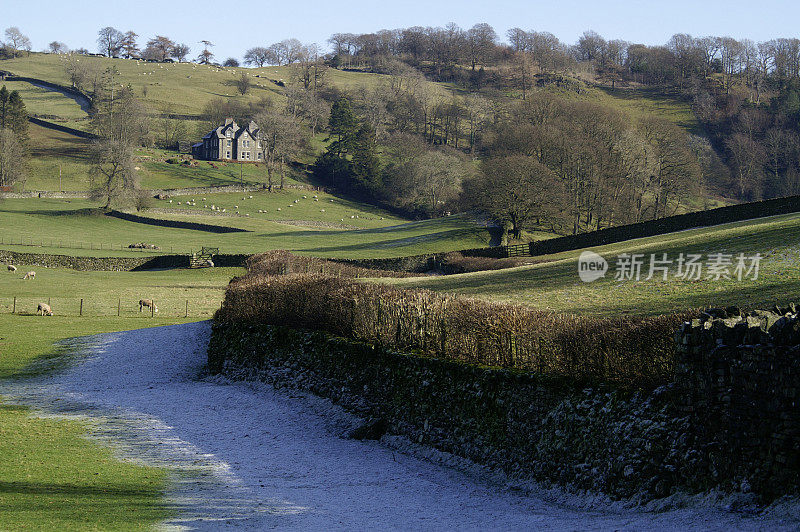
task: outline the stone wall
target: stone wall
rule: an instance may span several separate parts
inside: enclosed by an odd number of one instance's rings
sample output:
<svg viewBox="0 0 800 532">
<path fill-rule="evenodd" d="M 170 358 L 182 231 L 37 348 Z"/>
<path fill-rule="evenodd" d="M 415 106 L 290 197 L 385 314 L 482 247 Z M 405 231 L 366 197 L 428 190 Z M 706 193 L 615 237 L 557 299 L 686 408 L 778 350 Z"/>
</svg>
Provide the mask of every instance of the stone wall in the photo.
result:
<svg viewBox="0 0 800 532">
<path fill-rule="evenodd" d="M 777 308 L 770 312 L 758 311 L 743 316 L 736 310 L 711 313 L 705 320 L 695 320 L 684 325 L 676 335 L 679 362 L 676 366 L 676 384 L 678 388 L 678 405 L 681 411 L 695 419 L 700 437 L 709 448 L 708 475 L 724 478 L 737 478 L 747 482 L 754 490 L 777 496 L 787 486 L 800 487 L 800 319 L 793 304 L 790 308 Z"/>
<path fill-rule="evenodd" d="M 161 255 L 153 256 L 147 255 L 140 257 L 93 257 L 28 253 L 5 250 L 0 249 L 0 262 L 51 268 L 58 267 L 86 271 L 136 271 L 159 268 L 185 268 L 189 266 L 189 257 L 185 255 Z"/>
<path fill-rule="evenodd" d="M 233 378 L 250 379 L 304 389 L 327 398 L 393 432 L 504 471 L 513 476 L 605 493 L 617 497 L 661 498 L 678 490 L 699 491 L 715 488 L 749 493 L 753 499 L 770 500 L 782 494 L 798 492 L 798 461 L 800 440 L 797 407 L 798 357 L 787 356 L 776 362 L 777 353 L 793 354 L 795 347 L 777 347 L 765 328 L 759 346 L 736 347 L 717 343 L 718 336 L 730 338 L 729 328 L 714 320 L 686 325 L 679 333 L 679 371 L 673 383 L 655 389 L 621 390 L 600 382 L 579 381 L 457 363 L 394 351 L 380 346 L 333 337 L 325 333 L 256 324 L 215 323 L 208 353 L 210 370 Z"/>
</svg>

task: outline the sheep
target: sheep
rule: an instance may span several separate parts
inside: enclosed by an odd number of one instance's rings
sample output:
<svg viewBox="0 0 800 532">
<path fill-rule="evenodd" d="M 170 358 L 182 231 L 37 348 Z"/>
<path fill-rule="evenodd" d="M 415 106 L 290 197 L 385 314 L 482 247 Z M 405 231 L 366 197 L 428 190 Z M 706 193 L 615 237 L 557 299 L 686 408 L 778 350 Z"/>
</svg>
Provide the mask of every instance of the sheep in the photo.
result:
<svg viewBox="0 0 800 532">
<path fill-rule="evenodd" d="M 213 261 L 214 260 L 208 259 L 206 261 L 206 265 L 209 267 L 214 267 L 215 265 Z"/>
<path fill-rule="evenodd" d="M 13 273 L 14 272 L 18 271 L 17 270 L 16 266 L 9 264 L 7 267 L 8 271 Z"/>
<path fill-rule="evenodd" d="M 139 301 L 140 311 L 141 313 L 144 307 L 152 309 L 153 312 L 158 312 L 158 309 L 153 300 L 149 299 L 143 299 Z"/>
<path fill-rule="evenodd" d="M 41 316 L 53 316 L 53 312 L 51 308 L 48 304 L 44 303 L 39 303 L 37 309 L 37 314 L 41 314 Z"/>
<path fill-rule="evenodd" d="M 35 279 L 36 273 L 35 271 L 29 271 L 24 275 L 23 279 L 27 280 L 28 279 Z"/>
</svg>

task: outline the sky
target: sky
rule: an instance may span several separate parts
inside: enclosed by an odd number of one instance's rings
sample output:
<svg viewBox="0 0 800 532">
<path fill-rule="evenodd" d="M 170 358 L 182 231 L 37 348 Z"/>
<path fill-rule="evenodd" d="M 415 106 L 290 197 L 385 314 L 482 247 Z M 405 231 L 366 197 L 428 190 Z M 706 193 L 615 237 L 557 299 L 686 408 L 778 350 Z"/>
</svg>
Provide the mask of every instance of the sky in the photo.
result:
<svg viewBox="0 0 800 532">
<path fill-rule="evenodd" d="M 247 49 L 294 37 L 305 43 L 317 43 L 326 47 L 329 35 L 339 32 L 363 33 L 413 26 L 442 26 L 453 21 L 464 29 L 482 21 L 491 24 L 503 41 L 508 28 L 519 27 L 526 30 L 549 31 L 565 42 L 573 44 L 584 31 L 591 29 L 608 39 L 620 39 L 643 44 L 664 44 L 674 33 L 688 33 L 696 36 L 717 35 L 761 41 L 779 37 L 800 37 L 800 2 L 796 0 L 663 0 L 659 1 L 637 0 L 495 0 L 482 2 L 471 0 L 434 0 L 388 1 L 384 0 L 272 1 L 237 2 L 223 1 L 134 0 L 125 2 L 88 0 L 78 2 L 45 0 L 22 2 L 15 0 L 0 0 L 0 31 L 14 25 L 31 39 L 34 50 L 44 50 L 52 40 L 62 41 L 72 48 L 85 48 L 95 52 L 97 32 L 101 27 L 112 26 L 122 31 L 134 30 L 139 36 L 140 45 L 155 35 L 165 35 L 192 48 L 191 57 L 195 57 L 201 48 L 199 41 L 206 39 L 216 44 L 212 50 L 219 62 L 229 57 L 241 59 Z"/>
</svg>

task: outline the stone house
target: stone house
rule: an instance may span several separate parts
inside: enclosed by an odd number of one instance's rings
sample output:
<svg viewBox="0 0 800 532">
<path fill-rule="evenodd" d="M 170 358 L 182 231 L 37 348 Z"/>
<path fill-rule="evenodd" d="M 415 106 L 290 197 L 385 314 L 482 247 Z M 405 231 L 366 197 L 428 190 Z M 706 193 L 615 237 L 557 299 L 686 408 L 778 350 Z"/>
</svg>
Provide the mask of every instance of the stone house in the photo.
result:
<svg viewBox="0 0 800 532">
<path fill-rule="evenodd" d="M 263 160 L 263 154 L 258 138 L 259 128 L 252 120 L 247 127 L 239 127 L 232 118 L 227 118 L 224 124 L 214 129 L 203 137 L 201 142 L 192 145 L 192 154 L 195 159 L 246 162 L 257 162 Z"/>
</svg>

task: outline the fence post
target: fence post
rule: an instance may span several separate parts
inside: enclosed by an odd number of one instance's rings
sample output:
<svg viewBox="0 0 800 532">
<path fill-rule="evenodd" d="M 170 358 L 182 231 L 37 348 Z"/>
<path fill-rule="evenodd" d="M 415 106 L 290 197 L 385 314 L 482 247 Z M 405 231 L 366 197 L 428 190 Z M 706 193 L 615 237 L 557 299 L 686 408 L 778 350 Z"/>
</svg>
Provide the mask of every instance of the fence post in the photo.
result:
<svg viewBox="0 0 800 532">
<path fill-rule="evenodd" d="M 83 302 L 84 301 L 82 297 L 80 300 L 80 305 L 79 316 L 82 316 Z"/>
<path fill-rule="evenodd" d="M 118 298 L 118 317 L 120 317 L 121 313 L 121 298 Z"/>
<path fill-rule="evenodd" d="M 16 312 L 16 303 L 17 299 L 15 295 L 13 301 L 12 314 L 15 314 Z"/>
<path fill-rule="evenodd" d="M 185 311 L 185 318 L 188 318 L 188 311 L 189 303 L 187 298 L 186 302 Z"/>
<path fill-rule="evenodd" d="M 154 317 L 155 301 L 156 300 L 152 300 L 151 307 L 151 318 Z"/>
</svg>

